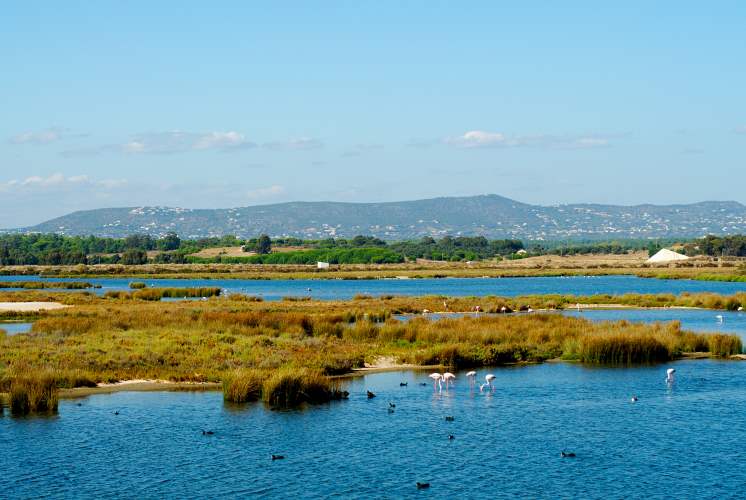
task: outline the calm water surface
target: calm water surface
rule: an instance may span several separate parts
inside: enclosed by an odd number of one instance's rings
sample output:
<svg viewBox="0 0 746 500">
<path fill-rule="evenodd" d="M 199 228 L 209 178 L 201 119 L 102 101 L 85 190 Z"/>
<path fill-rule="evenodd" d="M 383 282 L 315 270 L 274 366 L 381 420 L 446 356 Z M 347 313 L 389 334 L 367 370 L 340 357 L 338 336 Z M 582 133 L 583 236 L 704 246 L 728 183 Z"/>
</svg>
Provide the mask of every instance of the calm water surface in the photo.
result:
<svg viewBox="0 0 746 500">
<path fill-rule="evenodd" d="M 711 292 L 729 294 L 746 291 L 746 283 L 685 280 L 662 280 L 629 276 L 580 276 L 574 277 L 414 279 L 402 280 L 395 279 L 377 280 L 229 280 L 153 279 L 141 280 L 122 278 L 98 278 L 84 280 L 102 286 L 90 291 L 100 294 L 115 290 L 127 290 L 131 281 L 143 281 L 152 287 L 219 287 L 231 293 L 241 293 L 261 296 L 268 300 L 277 300 L 285 296 L 311 296 L 317 299 L 348 299 L 357 294 L 381 295 L 385 294 L 408 295 L 485 296 L 489 295 L 510 296 L 553 293 L 583 295 L 604 294 L 651 293 Z M 20 281 L 41 280 L 37 277 L 19 276 L 2 277 L 3 281 Z M 44 279 L 44 281 L 71 281 L 68 279 Z"/>
<path fill-rule="evenodd" d="M 447 498 L 491 498 L 516 496 L 534 498 L 738 498 L 745 488 L 746 392 L 746 362 L 684 361 L 652 367 L 620 369 L 586 368 L 565 363 L 490 370 L 497 376 L 494 394 L 474 391 L 459 373 L 456 388 L 435 393 L 424 372 L 395 372 L 365 376 L 349 383 L 350 400 L 296 411 L 273 412 L 260 405 L 224 406 L 221 393 L 124 393 L 94 396 L 80 402 L 62 401 L 58 416 L 50 418 L 0 418 L 0 446 L 3 464 L 0 486 L 3 497 L 15 498 L 43 496 L 77 498 L 126 497 L 138 498 L 200 497 Z M 663 381 L 668 366 L 677 368 L 677 382 L 670 390 Z M 431 482 L 429 491 L 416 491 L 416 481 Z M 561 459 L 560 450 L 575 451 L 576 459 Z M 286 460 L 270 461 L 271 453 L 285 454 Z M 379 397 L 367 401 L 364 390 L 373 390 Z M 215 436 L 201 436 L 201 429 L 215 430 Z M 389 401 L 397 405 L 393 414 L 387 412 Z M 632 393 L 639 395 L 638 403 L 630 403 Z"/>
<path fill-rule="evenodd" d="M 26 333 L 30 331 L 33 323 L 25 322 L 0 322 L 0 329 L 5 330 L 8 335 L 13 335 L 21 333 Z"/>
</svg>

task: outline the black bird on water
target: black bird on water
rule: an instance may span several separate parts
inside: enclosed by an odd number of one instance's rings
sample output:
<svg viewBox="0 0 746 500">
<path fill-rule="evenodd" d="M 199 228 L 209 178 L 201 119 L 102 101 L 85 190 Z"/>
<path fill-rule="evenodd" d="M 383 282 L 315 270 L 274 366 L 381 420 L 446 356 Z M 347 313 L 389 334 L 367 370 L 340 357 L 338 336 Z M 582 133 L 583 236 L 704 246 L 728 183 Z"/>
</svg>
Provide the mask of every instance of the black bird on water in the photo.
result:
<svg viewBox="0 0 746 500">
<path fill-rule="evenodd" d="M 397 406 L 394 403 L 390 402 L 389 401 L 389 406 L 390 408 L 394 408 Z"/>
<path fill-rule="evenodd" d="M 428 386 L 428 384 L 423 382 L 418 384 L 421 386 Z"/>
<path fill-rule="evenodd" d="M 208 430 L 207 431 L 203 430 L 202 431 L 202 435 L 213 435 L 215 434 L 214 431 Z"/>
<path fill-rule="evenodd" d="M 568 452 L 562 451 L 561 454 L 562 458 L 575 458 L 576 456 L 577 455 L 573 452 Z"/>
<path fill-rule="evenodd" d="M 448 439 L 450 440 L 454 440 L 455 438 L 455 436 L 451 434 L 452 435 L 449 435 Z"/>
<path fill-rule="evenodd" d="M 451 422 L 455 420 L 453 416 L 447 416 L 446 415 L 445 420 Z"/>
<path fill-rule="evenodd" d="M 285 458 L 283 455 L 280 455 L 272 454 L 271 457 L 272 460 L 281 460 Z"/>
<path fill-rule="evenodd" d="M 372 392 L 368 390 L 367 393 L 367 398 L 370 399 L 376 397 L 376 395 Z"/>
<path fill-rule="evenodd" d="M 119 415 L 120 413 L 118 410 L 114 412 L 114 415 Z"/>
<path fill-rule="evenodd" d="M 416 485 L 417 489 L 426 489 L 430 487 L 430 485 L 429 483 L 425 483 L 417 482 Z"/>
<path fill-rule="evenodd" d="M 400 382 L 400 387 L 406 387 L 408 384 L 408 382 Z"/>
</svg>

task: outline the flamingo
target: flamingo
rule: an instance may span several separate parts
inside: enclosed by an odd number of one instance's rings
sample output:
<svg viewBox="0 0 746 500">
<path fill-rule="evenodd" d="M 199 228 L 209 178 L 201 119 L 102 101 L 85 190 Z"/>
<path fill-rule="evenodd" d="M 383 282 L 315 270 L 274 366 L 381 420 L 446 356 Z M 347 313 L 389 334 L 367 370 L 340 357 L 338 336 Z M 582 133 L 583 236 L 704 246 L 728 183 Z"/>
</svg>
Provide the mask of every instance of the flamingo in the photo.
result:
<svg viewBox="0 0 746 500">
<path fill-rule="evenodd" d="M 472 387 L 475 385 L 476 373 L 477 375 L 476 371 L 470 371 L 466 373 L 466 377 L 469 379 L 470 387 Z"/>
<path fill-rule="evenodd" d="M 719 314 L 715 316 L 715 317 L 718 323 L 722 323 L 724 322 L 724 318 L 723 315 Z"/>
<path fill-rule="evenodd" d="M 484 387 L 489 386 L 490 390 L 492 390 L 492 382 L 496 377 L 495 375 L 491 374 L 486 374 L 485 379 L 486 383 L 481 385 L 480 386 L 480 392 L 483 391 Z"/>
<path fill-rule="evenodd" d="M 676 370 L 673 368 L 668 368 L 667 371 L 666 381 L 668 385 L 672 385 L 674 382 L 674 374 Z"/>
<path fill-rule="evenodd" d="M 445 382 L 446 388 L 447 390 L 449 383 L 454 386 L 454 381 L 456 377 L 455 375 L 449 372 L 445 372 L 442 377 Z"/>
<path fill-rule="evenodd" d="M 441 390 L 442 388 L 442 375 L 438 373 L 430 373 L 429 378 L 433 379 L 434 383 L 433 387 L 436 388 L 436 382 L 440 388 Z"/>
</svg>

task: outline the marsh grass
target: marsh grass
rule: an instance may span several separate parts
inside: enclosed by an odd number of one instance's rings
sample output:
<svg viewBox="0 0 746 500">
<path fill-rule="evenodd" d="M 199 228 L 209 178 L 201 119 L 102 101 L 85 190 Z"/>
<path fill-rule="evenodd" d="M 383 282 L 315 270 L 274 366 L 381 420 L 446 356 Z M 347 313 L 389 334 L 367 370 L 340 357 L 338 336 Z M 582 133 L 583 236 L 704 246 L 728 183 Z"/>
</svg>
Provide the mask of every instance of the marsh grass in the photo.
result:
<svg viewBox="0 0 746 500">
<path fill-rule="evenodd" d="M 590 363 L 617 364 L 651 363 L 673 359 L 686 352 L 709 352 L 719 357 L 741 352 L 742 346 L 738 336 L 699 334 L 683 331 L 677 322 L 661 324 L 638 324 L 625 321 L 598 323 L 558 314 L 470 315 L 435 320 L 417 316 L 405 322 L 392 318 L 392 311 L 444 302 L 442 297 L 396 297 L 343 301 L 261 302 L 245 301 L 240 295 L 206 301 L 166 302 L 90 299 L 70 308 L 44 313 L 33 325 L 30 335 L 0 337 L 0 370 L 8 381 L 25 373 L 53 373 L 54 387 L 77 387 L 118 380 L 149 379 L 201 382 L 223 382 L 227 401 L 259 398 L 257 386 L 261 385 L 261 398 L 274 406 L 334 398 L 334 388 L 321 382 L 328 376 L 345 373 L 383 355 L 412 364 L 463 367 L 535 362 L 558 357 Z M 499 304 L 502 299 L 493 297 L 477 298 L 448 299 L 450 305 L 467 308 L 476 304 Z"/>
<path fill-rule="evenodd" d="M 290 407 L 297 406 L 303 403 L 318 404 L 328 402 L 332 400 L 345 398 L 347 394 L 339 389 L 329 378 L 324 376 L 321 372 L 304 368 L 287 367 L 276 370 L 264 383 L 262 387 L 262 399 L 272 407 Z"/>
<path fill-rule="evenodd" d="M 54 374 L 46 372 L 26 373 L 14 375 L 9 383 L 8 407 L 13 415 L 25 415 L 37 413 L 45 413 L 56 412 L 58 407 L 58 394 Z"/>
<path fill-rule="evenodd" d="M 237 403 L 242 403 L 256 401 L 261 398 L 262 390 L 262 386 L 267 376 L 266 372 L 254 369 L 239 369 L 225 376 L 223 380 L 223 392 L 225 401 Z"/>
<path fill-rule="evenodd" d="M 203 287 L 201 288 L 144 288 L 136 289 L 132 292 L 120 291 L 112 291 L 104 293 L 104 298 L 113 299 L 133 300 L 154 301 L 159 301 L 164 298 L 204 298 L 220 296 L 222 290 L 217 287 Z"/>
<path fill-rule="evenodd" d="M 143 289 L 147 287 L 147 285 L 143 282 L 133 282 L 129 283 L 129 288 L 134 290 Z"/>
<path fill-rule="evenodd" d="M 67 289 L 71 290 L 78 289 L 94 288 L 95 286 L 88 282 L 58 282 L 36 281 L 6 281 L 4 282 L 0 282 L 0 289 L 5 288 L 16 288 L 28 290 L 55 289 Z"/>
</svg>

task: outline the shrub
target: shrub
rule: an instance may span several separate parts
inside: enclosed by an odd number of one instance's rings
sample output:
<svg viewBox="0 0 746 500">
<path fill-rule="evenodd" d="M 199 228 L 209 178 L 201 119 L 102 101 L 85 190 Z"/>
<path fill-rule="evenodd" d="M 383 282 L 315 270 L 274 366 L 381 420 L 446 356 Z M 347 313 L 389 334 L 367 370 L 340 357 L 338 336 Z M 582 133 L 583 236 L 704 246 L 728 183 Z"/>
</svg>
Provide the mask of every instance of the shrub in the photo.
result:
<svg viewBox="0 0 746 500">
<path fill-rule="evenodd" d="M 147 287 L 147 285 L 143 282 L 132 282 L 129 284 L 129 288 L 132 289 L 143 289 Z"/>
<path fill-rule="evenodd" d="M 669 348 L 656 338 L 649 334 L 632 335 L 621 333 L 606 335 L 586 335 L 580 339 L 580 349 L 579 356 L 581 361 L 594 363 L 618 365 L 626 365 L 640 363 L 651 363 L 668 361 L 672 356 Z"/>
</svg>

